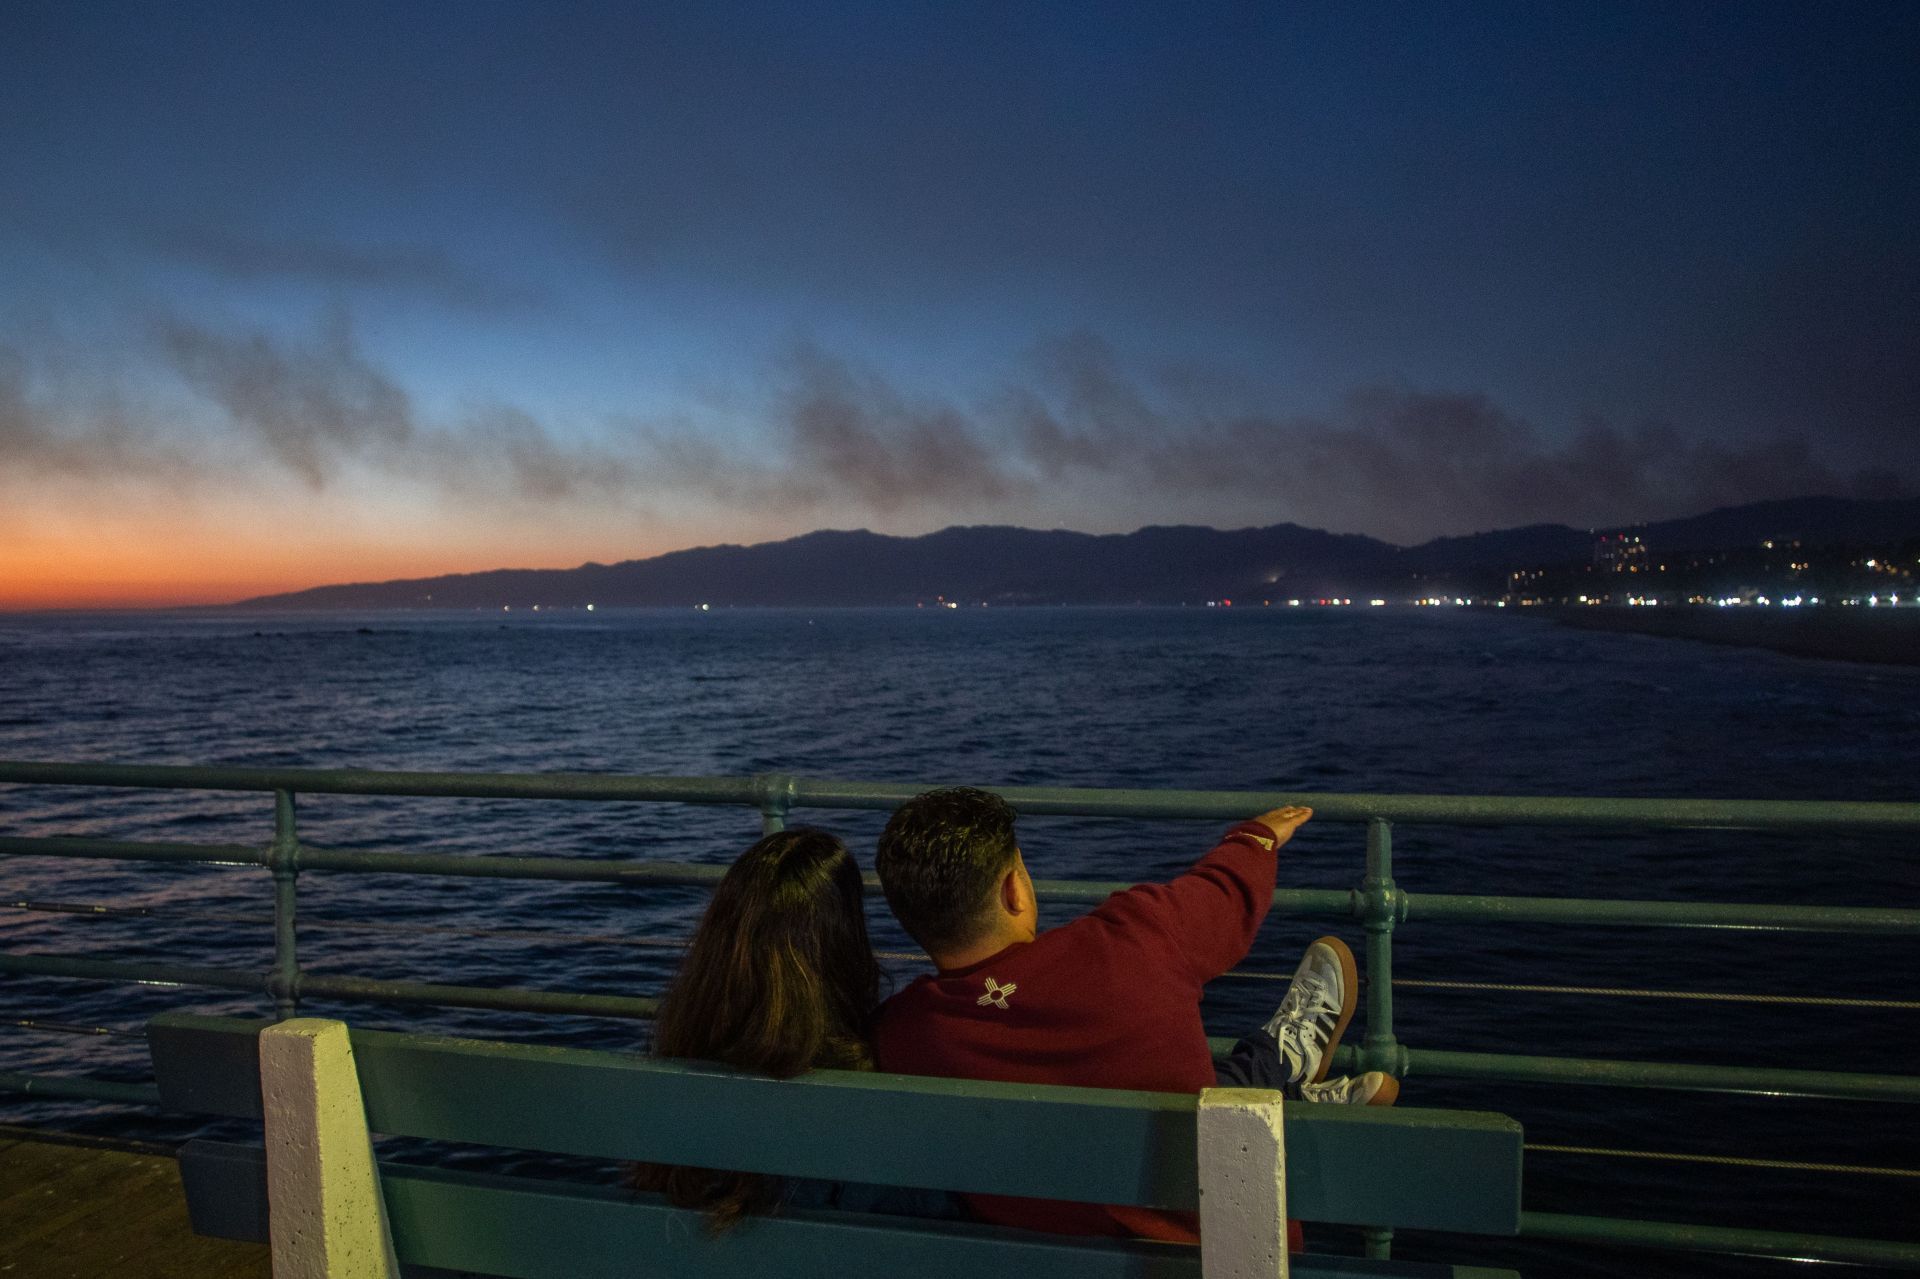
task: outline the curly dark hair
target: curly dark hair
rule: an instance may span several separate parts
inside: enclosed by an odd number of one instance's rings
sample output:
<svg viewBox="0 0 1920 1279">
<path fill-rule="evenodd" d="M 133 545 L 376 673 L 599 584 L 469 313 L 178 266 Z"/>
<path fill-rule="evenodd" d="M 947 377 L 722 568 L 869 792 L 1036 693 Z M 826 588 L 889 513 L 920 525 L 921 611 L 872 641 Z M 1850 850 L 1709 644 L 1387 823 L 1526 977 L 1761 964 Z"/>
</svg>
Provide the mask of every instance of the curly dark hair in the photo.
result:
<svg viewBox="0 0 1920 1279">
<path fill-rule="evenodd" d="M 953 950 L 978 938 L 984 930 L 989 903 L 999 883 L 1020 854 L 1014 835 L 1014 809 L 999 796 L 976 788 L 959 787 L 935 790 L 919 795 L 895 811 L 879 839 L 875 865 L 889 906 L 905 930 L 928 951 Z"/>
<path fill-rule="evenodd" d="M 653 1055 L 706 1060 L 786 1079 L 814 1068 L 873 1069 L 867 1028 L 880 999 L 881 972 L 869 946 L 860 869 L 839 839 L 821 829 L 795 828 L 766 836 L 743 853 L 722 878 L 658 1011 Z M 677 1206 L 706 1210 L 715 1232 L 726 1230 L 744 1215 L 776 1208 L 785 1184 L 778 1178 L 753 1173 L 643 1164 L 632 1169 L 637 1188 L 664 1191 Z"/>
</svg>

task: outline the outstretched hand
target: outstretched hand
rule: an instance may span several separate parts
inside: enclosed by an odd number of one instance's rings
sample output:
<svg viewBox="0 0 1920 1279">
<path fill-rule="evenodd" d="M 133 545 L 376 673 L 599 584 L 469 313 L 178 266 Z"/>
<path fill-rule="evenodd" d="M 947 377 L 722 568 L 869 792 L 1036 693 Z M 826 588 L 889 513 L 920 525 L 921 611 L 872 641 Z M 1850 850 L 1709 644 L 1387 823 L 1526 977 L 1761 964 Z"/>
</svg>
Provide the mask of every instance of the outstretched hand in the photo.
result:
<svg viewBox="0 0 1920 1279">
<path fill-rule="evenodd" d="M 1311 818 L 1313 813 L 1311 808 L 1300 806 L 1286 806 L 1266 812 L 1253 819 L 1269 828 L 1275 834 L 1276 848 L 1287 843 L 1297 829 Z"/>
</svg>

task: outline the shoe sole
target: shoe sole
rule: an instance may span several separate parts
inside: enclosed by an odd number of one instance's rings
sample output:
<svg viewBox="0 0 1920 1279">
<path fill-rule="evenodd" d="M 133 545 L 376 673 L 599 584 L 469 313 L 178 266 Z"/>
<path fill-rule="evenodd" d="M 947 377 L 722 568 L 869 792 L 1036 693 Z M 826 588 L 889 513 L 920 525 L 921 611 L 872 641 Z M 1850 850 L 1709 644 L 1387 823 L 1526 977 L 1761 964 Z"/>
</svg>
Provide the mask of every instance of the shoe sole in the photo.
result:
<svg viewBox="0 0 1920 1279">
<path fill-rule="evenodd" d="M 1367 1106 L 1393 1106 L 1397 1100 L 1400 1091 L 1398 1080 L 1390 1075 L 1386 1075 L 1382 1086 L 1367 1102 Z"/>
<path fill-rule="evenodd" d="M 1358 980 L 1357 963 L 1349 946 L 1338 937 L 1327 936 L 1316 939 L 1313 945 L 1325 945 L 1335 951 L 1342 972 L 1344 999 L 1340 1014 L 1323 1050 L 1318 1070 L 1309 1082 L 1317 1083 L 1323 1081 L 1330 1071 L 1334 1053 L 1351 1021 L 1357 1004 Z"/>
</svg>

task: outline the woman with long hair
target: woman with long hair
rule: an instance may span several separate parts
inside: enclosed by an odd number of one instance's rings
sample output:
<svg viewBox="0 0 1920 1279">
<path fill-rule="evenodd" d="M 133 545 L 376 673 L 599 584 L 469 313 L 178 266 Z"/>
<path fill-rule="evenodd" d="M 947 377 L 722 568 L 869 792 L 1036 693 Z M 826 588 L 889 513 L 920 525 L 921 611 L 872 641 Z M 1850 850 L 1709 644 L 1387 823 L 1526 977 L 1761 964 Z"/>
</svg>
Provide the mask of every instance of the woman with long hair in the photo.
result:
<svg viewBox="0 0 1920 1279">
<path fill-rule="evenodd" d="M 815 1068 L 870 1070 L 873 1065 L 866 1029 L 880 998 L 881 972 L 868 943 L 860 869 L 839 839 L 821 829 L 796 828 L 767 835 L 743 853 L 721 879 L 658 1012 L 653 1052 L 655 1056 L 700 1059 L 785 1079 Z M 781 1179 L 760 1174 L 660 1165 L 638 1165 L 633 1180 L 641 1189 L 662 1190 L 676 1206 L 708 1211 L 713 1230 L 726 1230 L 744 1215 L 768 1212 L 794 1196 L 794 1188 Z M 825 1198 L 816 1187 L 809 1200 Z"/>
</svg>

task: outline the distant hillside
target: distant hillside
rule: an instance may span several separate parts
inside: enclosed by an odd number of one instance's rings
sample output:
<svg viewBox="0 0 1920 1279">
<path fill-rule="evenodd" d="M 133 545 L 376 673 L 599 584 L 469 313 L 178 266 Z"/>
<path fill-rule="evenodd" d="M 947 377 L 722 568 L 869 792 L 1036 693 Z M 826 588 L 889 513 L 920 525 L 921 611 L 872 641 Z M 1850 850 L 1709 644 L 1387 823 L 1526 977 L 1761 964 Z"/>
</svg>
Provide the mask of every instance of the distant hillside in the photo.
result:
<svg viewBox="0 0 1920 1279">
<path fill-rule="evenodd" d="M 1710 551 L 1757 545 L 1765 540 L 1800 541 L 1809 546 L 1896 543 L 1920 535 L 1920 499 L 1864 500 L 1824 497 L 1807 497 L 1728 507 L 1693 517 L 1589 531 L 1552 523 L 1439 539 L 1402 551 L 1397 562 L 1406 572 L 1434 574 L 1555 565 L 1589 558 L 1596 535 L 1632 531 L 1657 552 Z"/>
<path fill-rule="evenodd" d="M 572 569 L 510 569 L 400 581 L 330 586 L 248 600 L 235 607 L 311 610 L 417 608 L 688 606 L 870 606 L 953 600 L 1007 604 L 1197 603 L 1208 599 L 1355 594 L 1412 579 L 1579 561 L 1590 556 L 1594 533 L 1557 525 L 1538 525 L 1442 539 L 1405 549 L 1367 537 L 1285 525 L 1228 531 L 1193 526 L 1147 527 L 1130 534 L 1101 535 L 995 526 L 954 527 L 919 537 L 896 537 L 864 531 L 819 531 L 779 542 L 697 548 L 611 565 L 591 563 Z M 1716 549 L 1783 537 L 1813 544 L 1896 541 L 1920 535 L 1920 499 L 1876 502 L 1811 498 L 1744 506 L 1633 529 L 1661 550 Z"/>
<path fill-rule="evenodd" d="M 1861 500 L 1829 497 L 1806 497 L 1723 508 L 1698 516 L 1633 527 L 1658 550 L 1715 550 L 1756 544 L 1764 540 L 1798 540 L 1807 545 L 1870 544 L 1898 542 L 1920 536 L 1920 499 Z"/>
<path fill-rule="evenodd" d="M 243 607 L 313 609 L 521 607 L 728 605 L 894 606 L 944 598 L 999 603 L 1099 603 L 1178 602 L 1242 593 L 1256 583 L 1297 593 L 1331 588 L 1333 582 L 1377 574 L 1389 564 L 1395 548 L 1373 539 L 1283 525 L 1227 532 L 1197 527 L 1150 527 L 1122 536 L 988 526 L 952 528 L 909 539 L 860 531 L 821 531 L 774 543 L 697 548 L 613 565 L 591 564 L 568 570 L 505 570 L 395 582 L 332 586 L 245 601 Z"/>
</svg>

